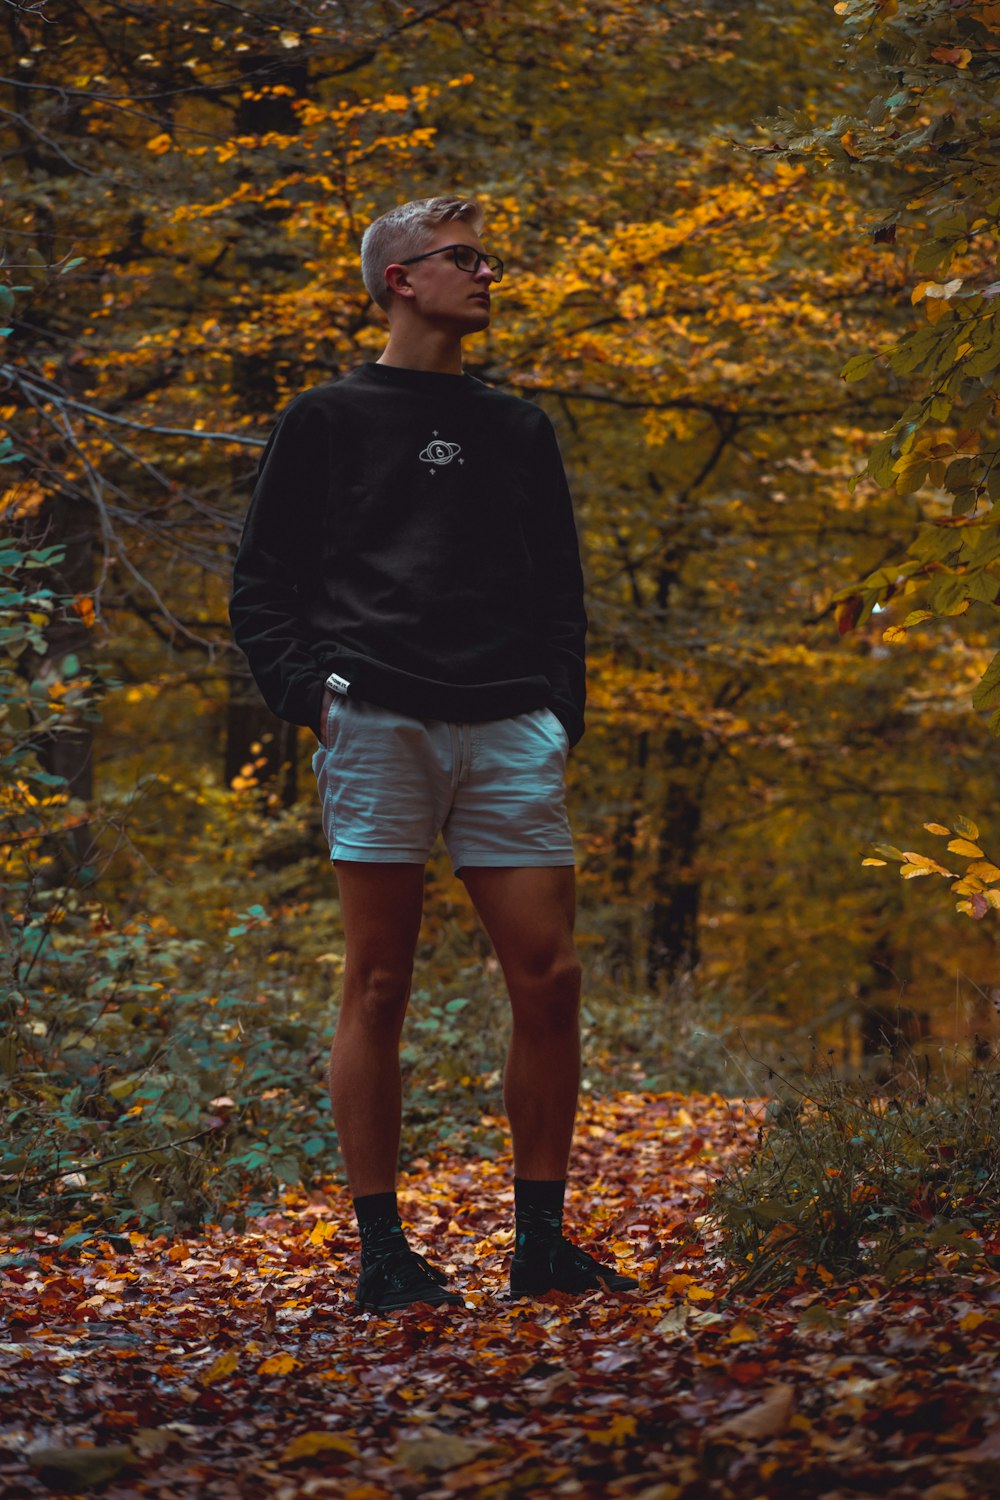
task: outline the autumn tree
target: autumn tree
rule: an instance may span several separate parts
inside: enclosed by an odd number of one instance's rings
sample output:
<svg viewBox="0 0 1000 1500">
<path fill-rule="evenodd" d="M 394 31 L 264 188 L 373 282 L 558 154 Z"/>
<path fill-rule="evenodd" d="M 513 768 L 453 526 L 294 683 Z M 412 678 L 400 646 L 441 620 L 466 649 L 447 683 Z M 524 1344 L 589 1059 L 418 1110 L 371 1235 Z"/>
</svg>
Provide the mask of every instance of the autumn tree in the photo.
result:
<svg viewBox="0 0 1000 1500">
<path fill-rule="evenodd" d="M 50 27 L 26 10 L 5 18 L 19 61 L 8 87 L 7 264 L 35 290 L 15 293 L 4 418 L 26 459 L 8 504 L 32 507 L 52 536 L 75 526 L 86 571 L 66 583 L 92 606 L 135 713 L 159 738 L 156 763 L 174 780 L 205 764 L 263 779 L 297 757 L 251 693 L 224 619 L 229 566 L 261 444 L 277 410 L 297 391 L 372 355 L 384 336 L 357 277 L 357 243 L 368 219 L 396 200 L 455 186 L 478 193 L 509 268 L 494 329 L 469 349 L 471 372 L 546 405 L 558 425 L 576 493 L 592 593 L 592 731 L 573 763 L 593 966 L 621 982 L 662 985 L 696 970 L 791 1006 L 835 999 L 854 983 L 891 912 L 851 888 L 846 868 L 867 828 L 918 789 L 948 797 L 968 745 L 950 713 L 953 685 L 936 650 L 890 660 L 871 621 L 842 643 L 834 630 L 832 593 L 843 578 L 871 574 L 897 546 L 913 502 L 899 494 L 877 514 L 849 481 L 896 398 L 842 383 L 839 368 L 880 329 L 907 326 L 908 269 L 900 248 L 870 243 L 879 187 L 860 172 L 842 180 L 781 157 L 755 121 L 782 107 L 803 110 L 814 128 L 836 94 L 851 113 L 863 110 L 866 83 L 838 68 L 839 21 L 811 7 L 514 4 L 342 5 L 331 20 L 307 6 L 86 3 Z M 126 708 L 108 708 L 100 751 L 110 779 L 135 768 Z M 885 743 L 898 747 L 887 779 Z"/>
</svg>

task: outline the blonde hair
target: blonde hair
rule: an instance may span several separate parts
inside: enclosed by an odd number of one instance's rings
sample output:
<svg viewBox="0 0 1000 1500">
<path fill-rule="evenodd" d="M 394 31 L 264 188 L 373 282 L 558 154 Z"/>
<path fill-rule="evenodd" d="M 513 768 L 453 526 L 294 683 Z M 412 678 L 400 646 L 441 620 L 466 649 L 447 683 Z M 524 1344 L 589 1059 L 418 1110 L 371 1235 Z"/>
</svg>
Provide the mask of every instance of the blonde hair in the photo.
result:
<svg viewBox="0 0 1000 1500">
<path fill-rule="evenodd" d="M 384 310 L 388 309 L 393 295 L 385 280 L 385 270 L 390 265 L 420 254 L 430 242 L 438 226 L 453 221 L 466 222 L 477 236 L 481 231 L 484 217 L 482 208 L 472 200 L 456 197 L 435 197 L 411 201 L 395 208 L 373 221 L 364 234 L 361 244 L 361 264 L 363 280 L 371 298 Z"/>
</svg>

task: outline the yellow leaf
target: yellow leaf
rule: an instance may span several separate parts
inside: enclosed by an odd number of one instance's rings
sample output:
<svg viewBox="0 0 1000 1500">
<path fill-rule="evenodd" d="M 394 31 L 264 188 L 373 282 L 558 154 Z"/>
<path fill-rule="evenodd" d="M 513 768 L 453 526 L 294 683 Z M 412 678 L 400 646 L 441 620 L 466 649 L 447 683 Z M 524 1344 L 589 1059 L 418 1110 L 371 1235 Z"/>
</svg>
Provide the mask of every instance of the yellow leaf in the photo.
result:
<svg viewBox="0 0 1000 1500">
<path fill-rule="evenodd" d="M 626 1437 L 634 1436 L 636 1432 L 636 1419 L 633 1415 L 617 1414 L 612 1419 L 608 1428 L 589 1430 L 586 1436 L 593 1442 L 608 1445 L 621 1443 Z"/>
<path fill-rule="evenodd" d="M 906 639 L 907 635 L 906 629 L 902 626 L 889 626 L 883 631 L 882 640 L 887 643 L 897 643 Z"/>
<path fill-rule="evenodd" d="M 988 883 L 1000 880 L 1000 868 L 986 859 L 982 861 L 975 861 L 968 866 L 966 873 L 966 877 L 975 877 Z"/>
<path fill-rule="evenodd" d="M 688 1287 L 686 1295 L 689 1300 L 694 1301 L 699 1301 L 712 1300 L 716 1293 L 710 1288 L 695 1286 Z"/>
<path fill-rule="evenodd" d="M 987 1320 L 990 1315 L 985 1313 L 974 1311 L 970 1311 L 960 1320 L 959 1325 L 960 1329 L 964 1331 L 972 1331 L 977 1328 L 980 1324 Z"/>
<path fill-rule="evenodd" d="M 217 1357 L 211 1367 L 200 1375 L 199 1380 L 204 1385 L 209 1385 L 231 1374 L 236 1370 L 238 1363 L 238 1357 L 235 1351 L 229 1351 Z"/>
<path fill-rule="evenodd" d="M 918 871 L 925 874 L 934 873 L 954 878 L 954 873 L 928 857 L 912 851 L 904 851 L 904 864 L 901 869 L 901 874 L 909 872 L 904 878 L 912 878 L 914 873 Z"/>
<path fill-rule="evenodd" d="M 357 1457 L 357 1449 L 355 1443 L 348 1436 L 321 1430 L 314 1430 L 303 1433 L 289 1442 L 279 1456 L 278 1462 L 291 1462 L 326 1451 L 338 1451 L 352 1457 Z"/>
<path fill-rule="evenodd" d="M 278 1354 L 263 1361 L 257 1368 L 257 1374 L 271 1374 L 284 1375 L 289 1373 L 294 1369 L 300 1366 L 301 1362 L 290 1354 Z"/>
<path fill-rule="evenodd" d="M 964 817 L 957 817 L 955 820 L 955 829 L 957 833 L 971 840 L 978 840 L 979 836 L 979 828 L 975 823 Z"/>
<path fill-rule="evenodd" d="M 979 846 L 965 839 L 952 839 L 947 846 L 948 851 L 974 859 L 983 859 L 983 851 Z"/>
<path fill-rule="evenodd" d="M 862 862 L 863 866 L 884 866 L 888 863 L 884 860 L 870 857 L 864 859 Z"/>
<path fill-rule="evenodd" d="M 945 826 L 937 823 L 925 823 L 923 826 L 925 830 L 940 836 L 951 836 L 951 830 Z"/>
<path fill-rule="evenodd" d="M 752 1327 L 742 1320 L 738 1320 L 721 1342 L 728 1343 L 737 1343 L 752 1342 L 758 1340 L 758 1335 Z"/>
<path fill-rule="evenodd" d="M 330 1222 L 321 1220 L 316 1223 L 309 1236 L 309 1242 L 314 1245 L 320 1246 L 336 1234 L 336 1229 Z"/>
</svg>

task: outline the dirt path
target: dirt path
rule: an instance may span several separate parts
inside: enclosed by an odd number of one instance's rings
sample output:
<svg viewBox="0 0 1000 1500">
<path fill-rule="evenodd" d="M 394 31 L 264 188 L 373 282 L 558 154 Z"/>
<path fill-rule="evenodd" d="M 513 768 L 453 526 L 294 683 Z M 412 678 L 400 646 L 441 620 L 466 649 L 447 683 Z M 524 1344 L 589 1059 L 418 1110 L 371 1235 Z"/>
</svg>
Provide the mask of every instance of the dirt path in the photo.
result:
<svg viewBox="0 0 1000 1500">
<path fill-rule="evenodd" d="M 505 1294 L 512 1215 L 511 1162 L 444 1159 L 401 1182 L 401 1205 L 412 1238 L 466 1295 L 465 1311 L 412 1309 L 390 1321 L 354 1312 L 355 1241 L 346 1192 L 288 1198 L 284 1211 L 243 1234 L 218 1231 L 171 1245 L 134 1235 L 132 1252 L 53 1257 L 54 1237 L 0 1241 L 0 1492 L 8 1500 L 65 1490 L 119 1497 L 343 1497 L 347 1499 L 552 1496 L 675 1500 L 882 1496 L 961 1500 L 1000 1495 L 1000 1275 L 976 1282 L 947 1274 L 890 1293 L 871 1281 L 729 1301 L 716 1238 L 702 1220 L 710 1187 L 728 1158 L 752 1141 L 760 1108 L 711 1096 L 630 1095 L 587 1103 L 581 1112 L 567 1220 L 579 1239 L 611 1250 L 642 1278 L 640 1293 L 510 1303 Z"/>
</svg>

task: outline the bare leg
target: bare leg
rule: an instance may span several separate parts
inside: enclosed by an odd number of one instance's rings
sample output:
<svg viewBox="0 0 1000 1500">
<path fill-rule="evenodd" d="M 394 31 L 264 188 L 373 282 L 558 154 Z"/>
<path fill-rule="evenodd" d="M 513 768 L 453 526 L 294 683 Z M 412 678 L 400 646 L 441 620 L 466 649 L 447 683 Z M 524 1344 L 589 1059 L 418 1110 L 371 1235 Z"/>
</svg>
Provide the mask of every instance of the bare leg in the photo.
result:
<svg viewBox="0 0 1000 1500">
<path fill-rule="evenodd" d="M 570 866 L 534 868 L 466 867 L 460 872 L 500 960 L 512 1006 L 513 1030 L 504 1079 L 504 1098 L 514 1142 L 515 1174 L 521 1178 L 555 1180 L 567 1176 L 580 1076 L 579 1011 L 581 972 L 573 941 L 575 913 L 575 870 Z"/>
<path fill-rule="evenodd" d="M 329 1085 L 334 1117 L 352 1198 L 395 1190 L 402 1110 L 399 1041 L 410 992 L 413 963 L 423 905 L 423 865 L 336 861 L 346 945 L 343 1000 L 330 1058 Z"/>
</svg>

